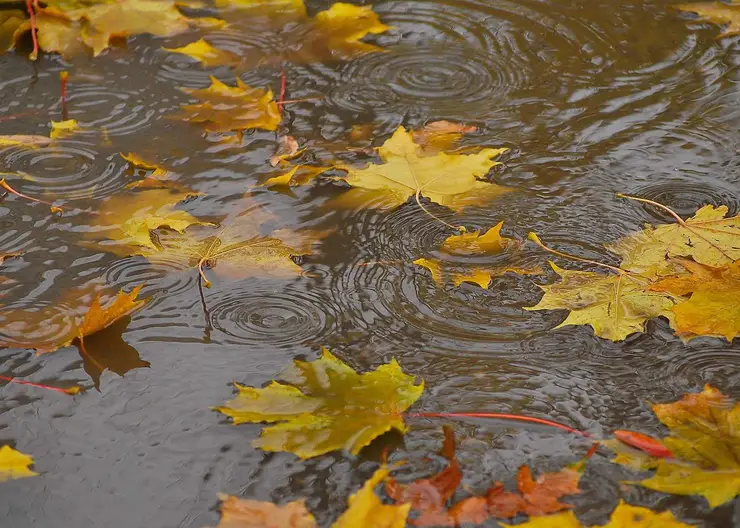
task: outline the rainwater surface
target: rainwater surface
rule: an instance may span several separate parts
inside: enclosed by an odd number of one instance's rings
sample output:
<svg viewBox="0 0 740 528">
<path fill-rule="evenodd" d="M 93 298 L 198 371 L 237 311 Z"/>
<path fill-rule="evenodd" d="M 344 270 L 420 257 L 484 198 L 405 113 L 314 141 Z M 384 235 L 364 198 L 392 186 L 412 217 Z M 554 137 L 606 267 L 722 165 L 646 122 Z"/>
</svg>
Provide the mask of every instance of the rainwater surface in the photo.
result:
<svg viewBox="0 0 740 528">
<path fill-rule="evenodd" d="M 24 193 L 66 206 L 64 214 L 52 215 L 47 206 L 8 195 L 0 202 L 0 251 L 24 251 L 3 265 L 2 310 L 64 310 L 64 293 L 93 283 L 128 291 L 141 283 L 149 303 L 128 321 L 89 340 L 97 360 L 69 346 L 47 355 L 20 348 L 0 349 L 0 374 L 56 386 L 84 385 L 88 390 L 74 397 L 12 383 L 0 386 L 0 440 L 34 457 L 38 477 L 0 483 L 0 525 L 15 528 L 197 528 L 218 524 L 218 492 L 281 503 L 304 497 L 323 527 L 344 511 L 347 497 L 376 469 L 382 450 L 391 447 L 393 459 L 409 461 L 401 473 L 406 479 L 430 475 L 445 463 L 437 456 L 443 421 L 410 417 L 408 435 L 385 435 L 358 456 L 337 452 L 304 461 L 289 453 L 267 453 L 251 446 L 261 429 L 259 424 L 235 426 L 211 408 L 233 397 L 233 381 L 263 387 L 294 359 L 315 359 L 324 345 L 354 368 L 364 372 L 396 357 L 405 371 L 424 379 L 427 390 L 412 410 L 435 412 L 500 412 L 551 419 L 600 436 L 624 428 L 664 435 L 649 403 L 672 401 L 709 383 L 733 397 L 740 397 L 740 347 L 705 337 L 684 344 L 661 318 L 648 323 L 646 331 L 617 344 L 597 337 L 589 326 L 556 328 L 566 312 L 523 310 L 540 300 L 540 285 L 556 281 L 545 253 L 529 242 L 522 248 L 523 261 L 548 270 L 540 277 L 505 274 L 485 290 L 473 284 L 440 286 L 412 260 L 432 254 L 452 232 L 411 201 L 391 211 L 331 208 L 344 186 L 326 179 L 285 193 L 257 185 L 275 172 L 268 162 L 279 136 L 290 134 L 318 160 L 356 148 L 346 159 L 367 163 L 363 148 L 380 145 L 400 126 L 417 129 L 432 121 L 448 120 L 478 127 L 461 145 L 510 148 L 490 178 L 514 191 L 460 213 L 426 202 L 436 217 L 474 229 L 486 229 L 504 220 L 503 234 L 523 241 L 532 230 L 551 246 L 584 258 L 619 263 L 602 245 L 650 224 L 672 221 L 657 208 L 617 198 L 619 192 L 659 201 L 685 217 L 704 204 L 727 205 L 734 216 L 740 202 L 740 99 L 737 38 L 716 39 L 720 28 L 675 11 L 668 0 L 380 0 L 372 7 L 392 30 L 365 39 L 387 50 L 345 60 L 273 61 L 245 70 L 206 68 L 186 56 L 164 51 L 197 40 L 200 30 L 165 39 L 139 35 L 95 58 L 64 59 L 44 53 L 35 64 L 14 51 L 0 57 L 0 134 L 48 134 L 48 121 L 61 119 L 59 71 L 69 70 L 67 114 L 81 124 L 81 131 L 48 147 L 0 149 L 1 170 L 23 175 L 9 181 Z M 197 272 L 150 264 L 143 257 L 123 257 L 81 242 L 102 202 L 127 190 L 139 175 L 118 153 L 134 152 L 165 165 L 194 196 L 179 208 L 215 222 L 253 206 L 268 209 L 277 228 L 330 230 L 293 278 L 253 277 L 237 280 L 212 274 L 213 288 L 200 288 Z M 537 475 L 580 459 L 590 442 L 550 427 L 471 418 L 454 422 L 467 489 L 482 494 L 494 479 L 513 487 L 517 468 L 528 463 Z M 179 88 L 205 88 L 211 75 L 233 85 L 235 75 L 252 86 L 280 91 L 281 67 L 286 75 L 288 103 L 278 132 L 249 131 L 240 143 L 225 143 L 196 125 L 170 118 L 191 98 Z M 658 509 L 670 508 L 681 520 L 706 527 L 740 526 L 740 511 L 732 503 L 711 511 L 702 498 L 670 496 L 621 484 L 636 474 L 608 462 L 608 451 L 597 452 L 582 480 L 583 493 L 570 499 L 584 523 L 603 524 L 619 499 Z M 212 43 L 239 55 L 280 54 L 281 40 L 255 23 L 213 33 Z M 354 142 L 348 138 L 355 125 L 369 125 L 373 133 Z M 46 322 L 27 335 L 49 337 L 61 329 Z M 587 264 L 557 260 L 561 266 L 592 271 Z M 329 3 L 311 1 L 309 14 L 328 8 Z M 471 257 L 471 263 L 498 264 L 494 257 Z"/>
</svg>

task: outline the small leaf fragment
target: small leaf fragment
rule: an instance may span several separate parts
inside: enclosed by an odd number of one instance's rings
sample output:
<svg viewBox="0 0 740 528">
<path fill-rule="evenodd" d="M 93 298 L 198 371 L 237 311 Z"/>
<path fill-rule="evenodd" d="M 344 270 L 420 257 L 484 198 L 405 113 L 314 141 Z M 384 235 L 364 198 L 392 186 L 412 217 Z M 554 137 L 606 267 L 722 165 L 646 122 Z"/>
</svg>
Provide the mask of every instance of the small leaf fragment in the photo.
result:
<svg viewBox="0 0 740 528">
<path fill-rule="evenodd" d="M 14 449 L 7 445 L 0 447 L 0 482 L 4 482 L 10 480 L 36 476 L 39 474 L 30 470 L 28 467 L 34 463 L 33 458 Z"/>
<path fill-rule="evenodd" d="M 740 6 L 736 2 L 729 4 L 721 2 L 701 2 L 697 3 L 679 4 L 672 7 L 681 11 L 696 13 L 700 18 L 700 20 L 711 22 L 717 24 L 726 26 L 722 32 L 716 38 L 721 38 L 740 34 Z"/>
<path fill-rule="evenodd" d="M 423 392 L 423 382 L 415 386 L 413 376 L 404 373 L 396 361 L 378 367 L 375 371 L 359 374 L 324 348 L 321 357 L 313 362 L 297 361 L 280 375 L 287 383 L 273 382 L 265 388 L 259 389 L 237 384 L 239 395 L 224 406 L 213 409 L 232 417 L 234 424 L 257 422 L 279 422 L 264 429 L 260 438 L 254 442 L 255 446 L 268 451 L 289 451 L 305 459 L 339 449 L 346 449 L 355 454 L 377 437 L 393 428 L 403 433 L 407 429 L 401 413 L 417 400 Z"/>
<path fill-rule="evenodd" d="M 234 65 L 240 63 L 240 57 L 232 52 L 220 49 L 213 46 L 204 39 L 200 39 L 185 46 L 177 48 L 162 48 L 166 51 L 185 55 L 199 61 L 206 67 L 216 67 L 226 65 Z"/>
<path fill-rule="evenodd" d="M 169 173 L 166 169 L 156 164 L 145 160 L 137 154 L 133 153 L 123 154 L 124 153 L 119 153 L 121 157 L 134 167 L 153 172 L 149 176 L 150 178 L 159 179 L 164 178 Z"/>
<path fill-rule="evenodd" d="M 425 268 L 431 272 L 432 278 L 437 285 L 444 286 L 449 280 L 454 286 L 459 287 L 462 283 L 467 282 L 479 285 L 482 289 L 489 289 L 494 277 L 498 277 L 510 272 L 521 275 L 535 275 L 541 273 L 540 268 L 527 268 L 512 266 L 493 266 L 485 268 L 476 267 L 463 271 L 454 271 L 450 265 L 435 259 L 419 258 L 412 263 Z"/>
<path fill-rule="evenodd" d="M 350 496 L 348 503 L 348 508 L 330 528 L 405 528 L 411 504 L 391 505 L 383 504 L 375 493 L 374 488 L 388 477 L 388 468 L 382 466 L 365 482 L 359 491 Z"/>
<path fill-rule="evenodd" d="M 500 233 L 504 222 L 502 221 L 482 235 L 481 236 L 480 231 L 467 232 L 448 237 L 443 243 L 441 250 L 447 253 L 457 255 L 469 255 L 496 254 L 518 245 L 516 240 L 504 237 Z"/>
<path fill-rule="evenodd" d="M 51 121 L 51 126 L 50 139 L 58 139 L 66 137 L 72 134 L 77 131 L 80 127 L 77 121 L 73 119 L 69 119 L 67 120 L 58 122 L 54 121 Z"/>
<path fill-rule="evenodd" d="M 293 501 L 281 506 L 270 502 L 245 499 L 241 499 L 234 496 L 220 494 L 221 506 L 221 518 L 217 528 L 316 528 L 316 522 L 313 516 L 307 509 L 303 500 Z"/>
</svg>

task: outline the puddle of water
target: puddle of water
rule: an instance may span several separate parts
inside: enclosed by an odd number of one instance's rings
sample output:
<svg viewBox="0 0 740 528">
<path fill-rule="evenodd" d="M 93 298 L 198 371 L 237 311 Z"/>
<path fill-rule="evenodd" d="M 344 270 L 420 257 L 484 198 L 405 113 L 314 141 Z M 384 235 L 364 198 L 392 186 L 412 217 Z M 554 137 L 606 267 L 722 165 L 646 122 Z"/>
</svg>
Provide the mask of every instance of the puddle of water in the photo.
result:
<svg viewBox="0 0 740 528">
<path fill-rule="evenodd" d="M 205 194 L 187 206 L 195 216 L 218 217 L 244 208 L 244 193 L 271 170 L 265 161 L 274 151 L 275 133 L 249 132 L 242 147 L 224 146 L 202 138 L 198 128 L 167 118 L 188 98 L 177 87 L 205 87 L 211 73 L 227 83 L 235 75 L 227 68 L 205 69 L 186 57 L 160 51 L 195 40 L 192 34 L 164 40 L 140 36 L 94 60 L 81 58 L 70 65 L 50 55 L 33 64 L 16 54 L 0 56 L 0 129 L 3 134 L 46 134 L 48 120 L 60 118 L 58 72 L 70 68 L 69 114 L 87 130 L 50 148 L 0 150 L 4 170 L 29 173 L 21 188 L 28 194 L 73 202 L 79 208 L 52 219 L 46 207 L 7 197 L 0 204 L 0 249 L 26 252 L 5 264 L 3 273 L 17 281 L 2 300 L 7 307 L 53 306 L 60 293 L 98 279 L 127 290 L 142 282 L 153 301 L 134 317 L 120 340 L 101 338 L 101 354 L 121 350 L 118 363 L 100 375 L 100 389 L 74 398 L 11 384 L 2 387 L 0 439 L 34 456 L 40 476 L 3 485 L 0 512 L 10 527 L 198 527 L 217 524 L 217 492 L 282 502 L 303 496 L 323 524 L 337 517 L 347 497 L 375 468 L 369 457 L 353 458 L 337 453 L 307 461 L 252 449 L 259 425 L 234 427 L 208 408 L 232 397 L 231 380 L 260 386 L 296 357 L 313 358 L 323 344 L 356 368 L 367 369 L 396 356 L 407 371 L 424 377 L 428 389 L 417 406 L 422 410 L 519 413 L 552 419 L 599 434 L 621 427 L 659 434 L 647 402 L 672 400 L 709 382 L 734 397 L 740 396 L 739 347 L 704 338 L 683 345 L 662 321 L 651 322 L 646 333 L 617 344 L 595 338 L 586 326 L 552 331 L 562 313 L 523 311 L 541 296 L 535 283 L 555 279 L 504 276 L 485 291 L 473 285 L 439 287 L 411 261 L 427 254 L 451 233 L 410 203 L 388 213 L 322 209 L 338 192 L 332 184 L 296 189 L 292 197 L 260 188 L 253 199 L 268 206 L 282 227 L 335 230 L 305 264 L 308 275 L 297 279 L 217 279 L 201 299 L 197 275 L 81 247 L 78 243 L 101 199 L 121 193 L 132 177 L 118 151 L 154 155 L 178 174 L 180 184 Z M 738 211 L 739 117 L 736 39 L 715 40 L 718 27 L 695 23 L 671 10 L 668 0 L 389 1 L 376 2 L 374 9 L 393 30 L 372 39 L 389 51 L 340 62 L 285 64 L 290 99 L 315 98 L 290 105 L 281 132 L 318 147 L 345 140 L 352 125 L 374 123 L 373 145 L 381 144 L 399 124 L 413 128 L 442 118 L 479 127 L 464 143 L 510 147 L 505 170 L 495 173 L 497 182 L 518 190 L 456 216 L 439 206 L 432 209 L 441 219 L 485 229 L 504 219 L 507 237 L 535 231 L 553 247 L 605 262 L 612 258 L 601 245 L 650 223 L 670 221 L 657 210 L 615 199 L 617 191 L 657 200 L 686 215 L 707 202 Z M 538 471 L 552 470 L 581 456 L 583 441 L 541 428 L 472 420 L 456 424 L 467 485 L 482 492 L 492 478 L 511 482 L 517 467 L 525 462 Z M 635 504 L 674 509 L 684 521 L 708 527 L 733 526 L 731 505 L 711 512 L 697 499 L 664 496 L 618 484 L 629 475 L 599 454 L 583 480 L 584 494 L 572 500 L 585 523 L 602 523 L 620 496 Z M 90 383 L 96 369 L 72 347 L 42 356 L 18 348 L 0 351 L 0 373 L 52 384 Z M 281 38 L 248 23 L 214 35 L 212 43 L 246 57 L 280 51 Z M 416 418 L 406 439 L 386 439 L 414 453 L 436 452 L 442 424 Z M 266 66 L 239 73 L 244 82 L 279 90 L 280 66 Z M 429 473 L 421 456 L 410 455 L 412 471 Z M 528 262 L 543 264 L 544 257 L 532 247 L 523 253 Z M 309 3 L 311 13 L 326 7 L 326 2 Z"/>
</svg>

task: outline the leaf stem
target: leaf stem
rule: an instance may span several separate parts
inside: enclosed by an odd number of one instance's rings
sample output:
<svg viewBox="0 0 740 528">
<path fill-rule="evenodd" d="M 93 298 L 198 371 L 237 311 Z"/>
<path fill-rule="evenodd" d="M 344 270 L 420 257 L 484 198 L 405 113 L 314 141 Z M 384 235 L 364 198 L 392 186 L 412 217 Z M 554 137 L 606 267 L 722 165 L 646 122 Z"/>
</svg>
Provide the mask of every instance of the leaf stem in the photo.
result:
<svg viewBox="0 0 740 528">
<path fill-rule="evenodd" d="M 420 199 L 421 192 L 421 188 L 417 188 L 415 195 L 415 200 L 418 205 L 426 214 L 435 220 L 448 227 L 458 232 L 462 233 L 466 232 L 464 226 L 455 226 L 443 220 L 432 213 L 423 205 Z"/>
<path fill-rule="evenodd" d="M 199 277 L 202 281 L 203 286 L 207 288 L 211 288 L 212 284 L 206 276 L 204 271 L 203 266 L 208 259 L 207 257 L 204 257 L 199 260 L 197 267 L 199 273 Z"/>
<path fill-rule="evenodd" d="M 34 61 L 38 58 L 39 47 L 38 40 L 36 32 L 37 28 L 34 8 L 32 4 L 32 0 L 25 0 L 26 7 L 29 17 L 31 33 L 33 45 L 33 50 L 29 58 Z"/>
<path fill-rule="evenodd" d="M 545 419 L 525 416 L 516 414 L 496 413 L 443 413 L 423 412 L 421 413 L 408 413 L 404 416 L 410 417 L 437 418 L 489 418 L 518 421 L 550 426 L 585 437 L 591 437 L 590 434 L 557 422 Z"/>
<path fill-rule="evenodd" d="M 0 187 L 1 187 L 10 193 L 33 202 L 44 204 L 50 206 L 51 212 L 54 213 L 62 213 L 63 211 L 62 207 L 56 205 L 50 202 L 49 202 L 31 197 L 20 192 L 11 187 L 4 178 L 0 178 Z"/>
<path fill-rule="evenodd" d="M 668 207 L 652 200 L 637 197 L 621 193 L 617 193 L 616 196 L 620 198 L 623 198 L 645 203 L 652 205 L 659 208 L 663 210 L 669 214 L 682 226 L 686 226 L 685 222 L 678 214 Z"/>
<path fill-rule="evenodd" d="M 277 106 L 282 113 L 283 110 L 283 106 L 285 103 L 285 98 L 287 90 L 287 78 L 285 70 L 281 66 L 280 85 L 280 89 L 279 98 L 277 102 Z"/>
<path fill-rule="evenodd" d="M 629 272 L 620 268 L 609 265 L 592 260 L 580 257 L 552 249 L 545 245 L 533 231 L 528 234 L 528 239 L 536 244 L 541 248 L 546 251 L 561 257 L 568 259 L 591 264 L 609 269 L 619 274 L 629 274 Z"/>
<path fill-rule="evenodd" d="M 60 72 L 60 95 L 62 110 L 62 120 L 68 120 L 67 95 L 67 87 L 69 72 L 65 70 Z"/>
<path fill-rule="evenodd" d="M 23 380 L 8 376 L 0 375 L 0 380 L 38 388 L 50 390 L 61 393 L 69 395 L 73 395 L 78 393 L 82 390 L 79 386 L 75 386 L 67 389 L 60 388 L 42 384 L 35 383 Z"/>
</svg>

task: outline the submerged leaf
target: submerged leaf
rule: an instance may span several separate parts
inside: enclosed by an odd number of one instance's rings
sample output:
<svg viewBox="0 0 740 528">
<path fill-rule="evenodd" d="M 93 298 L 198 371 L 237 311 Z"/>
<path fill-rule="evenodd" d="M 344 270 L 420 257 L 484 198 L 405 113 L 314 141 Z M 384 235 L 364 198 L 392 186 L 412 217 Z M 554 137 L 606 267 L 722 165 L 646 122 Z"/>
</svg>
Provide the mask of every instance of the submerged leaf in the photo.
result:
<svg viewBox="0 0 740 528">
<path fill-rule="evenodd" d="M 262 389 L 238 385 L 239 393 L 235 399 L 216 410 L 231 417 L 235 424 L 254 422 L 279 422 L 264 429 L 260 438 L 254 442 L 255 446 L 268 451 L 289 451 L 305 459 L 343 448 L 355 454 L 377 437 L 393 428 L 405 433 L 406 427 L 401 413 L 417 400 L 423 392 L 423 383 L 415 385 L 413 376 L 404 373 L 396 361 L 378 367 L 375 371 L 359 374 L 323 348 L 322 357 L 312 362 L 297 361 L 280 376 L 288 383 L 274 382 Z"/>
<path fill-rule="evenodd" d="M 737 301 L 740 296 L 740 259 L 727 266 L 717 268 L 705 265 L 686 259 L 673 259 L 689 272 L 689 274 L 666 277 L 651 286 L 650 290 L 670 293 L 679 296 L 690 295 L 689 299 L 673 306 L 674 320 L 674 327 L 679 336 L 689 339 L 699 336 L 708 336 L 723 337 L 729 341 L 740 335 L 740 305 Z"/>
<path fill-rule="evenodd" d="M 205 89 L 189 89 L 183 88 L 183 91 L 200 100 L 198 104 L 182 106 L 183 113 L 180 117 L 184 120 L 197 123 L 202 123 L 208 132 L 215 132 L 242 131 L 247 129 L 256 128 L 272 131 L 276 129 L 281 120 L 280 110 L 273 98 L 272 91 L 249 87 L 240 80 L 236 79 L 237 87 L 230 87 L 211 75 L 211 85 Z"/>
<path fill-rule="evenodd" d="M 217 48 L 213 46 L 204 39 L 200 39 L 185 46 L 177 48 L 162 48 L 166 51 L 182 54 L 190 57 L 201 62 L 205 67 L 216 67 L 226 65 L 233 65 L 239 63 L 240 57 L 234 53 Z"/>
<path fill-rule="evenodd" d="M 153 172 L 149 176 L 150 178 L 159 179 L 164 178 L 169 173 L 166 169 L 156 164 L 145 160 L 140 156 L 134 153 L 125 154 L 119 153 L 121 157 L 133 166 L 133 167 L 142 169 Z"/>
<path fill-rule="evenodd" d="M 608 523 L 602 526 L 595 526 L 591 528 L 692 528 L 693 525 L 686 524 L 677 520 L 670 511 L 660 512 L 655 512 L 647 508 L 629 505 L 621 500 L 612 514 Z M 572 510 L 554 515 L 533 518 L 521 524 L 514 525 L 502 524 L 503 528 L 587 528 L 578 521 Z"/>
<path fill-rule="evenodd" d="M 449 281 L 453 283 L 454 286 L 459 287 L 462 283 L 467 282 L 476 284 L 485 289 L 489 288 L 494 277 L 498 277 L 510 272 L 521 275 L 535 275 L 541 273 L 542 270 L 538 268 L 525 268 L 513 266 L 493 266 L 484 268 L 476 267 L 462 271 L 453 271 L 454 267 L 441 261 L 434 259 L 420 258 L 413 261 L 414 264 L 426 268 L 431 272 L 432 278 L 438 285 L 443 286 Z"/>
<path fill-rule="evenodd" d="M 293 501 L 281 506 L 265 501 L 250 500 L 222 494 L 218 496 L 221 501 L 221 518 L 217 528 L 316 528 L 317 525 L 314 518 L 306 508 L 304 500 Z"/>
<path fill-rule="evenodd" d="M 77 121 L 73 119 L 69 119 L 64 121 L 58 122 L 52 121 L 51 126 L 50 139 L 58 139 L 66 137 L 72 134 L 77 131 L 80 127 Z"/>
<path fill-rule="evenodd" d="M 349 174 L 342 179 L 354 188 L 335 200 L 340 205 L 354 205 L 363 195 L 379 197 L 381 206 L 398 206 L 415 196 L 423 196 L 437 203 L 458 211 L 469 205 L 482 203 L 509 190 L 481 179 L 498 163 L 492 159 L 509 150 L 505 148 L 500 149 L 484 148 L 477 153 L 468 155 L 439 153 L 433 156 L 425 155 L 420 146 L 415 143 L 405 128 L 399 127 L 378 151 L 383 164 L 371 164 L 365 168 L 358 169 L 345 165 L 336 166 Z"/>
<path fill-rule="evenodd" d="M 32 148 L 46 146 L 52 142 L 52 138 L 44 136 L 30 135 L 5 135 L 0 137 L 0 147 L 11 146 L 23 146 Z"/>
<path fill-rule="evenodd" d="M 365 482 L 360 490 L 352 495 L 348 501 L 348 508 L 330 528 L 405 528 L 411 504 L 391 505 L 383 504 L 374 492 L 374 488 L 388 477 L 388 469 L 383 465 Z"/>
<path fill-rule="evenodd" d="M 514 239 L 503 237 L 500 233 L 504 222 L 502 221 L 482 235 L 481 236 L 480 231 L 467 232 L 457 235 L 453 235 L 447 238 L 442 245 L 441 250 L 449 254 L 462 255 L 470 255 L 495 254 L 514 247 L 518 246 L 518 242 Z"/>
<path fill-rule="evenodd" d="M 34 463 L 33 458 L 18 451 L 5 444 L 0 449 L 0 482 L 4 482 L 10 480 L 28 477 L 39 475 L 28 468 Z"/>
<path fill-rule="evenodd" d="M 711 508 L 727 503 L 740 494 L 740 405 L 724 395 L 719 390 L 707 385 L 701 393 L 684 395 L 681 400 L 670 404 L 655 404 L 653 410 L 658 418 L 670 431 L 670 435 L 661 440 L 675 458 L 664 458 L 652 457 L 641 451 L 631 450 L 612 442 L 606 445 L 619 453 L 613 462 L 639 469 L 656 469 L 655 475 L 647 479 L 634 483 L 660 492 L 683 495 L 700 495 L 706 498 Z"/>
<path fill-rule="evenodd" d="M 677 302 L 674 296 L 667 293 L 651 291 L 649 280 L 626 273 L 607 274 L 563 269 L 551 262 L 551 267 L 561 278 L 560 282 L 551 285 L 539 286 L 545 293 L 537 305 L 524 308 L 531 311 L 564 309 L 570 311 L 568 317 L 555 328 L 559 328 L 569 325 L 591 325 L 596 335 L 614 341 L 621 341 L 634 332 L 643 332 L 646 321 L 655 317 L 662 316 L 672 319 L 672 308 Z"/>
</svg>

